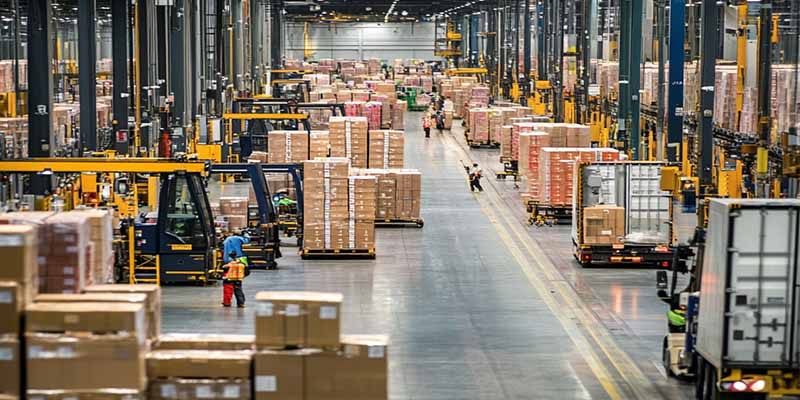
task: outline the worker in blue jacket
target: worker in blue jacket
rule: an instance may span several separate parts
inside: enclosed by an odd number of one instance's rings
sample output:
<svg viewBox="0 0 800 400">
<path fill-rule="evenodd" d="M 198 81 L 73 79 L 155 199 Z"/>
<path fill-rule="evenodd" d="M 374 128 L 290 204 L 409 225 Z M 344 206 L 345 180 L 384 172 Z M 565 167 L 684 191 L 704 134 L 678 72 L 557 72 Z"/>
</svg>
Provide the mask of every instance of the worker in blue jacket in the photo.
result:
<svg viewBox="0 0 800 400">
<path fill-rule="evenodd" d="M 250 238 L 246 233 L 237 234 L 231 235 L 224 239 L 223 244 L 224 263 L 228 263 L 243 256 L 243 245 L 250 243 Z M 235 255 L 232 257 L 231 255 Z"/>
</svg>

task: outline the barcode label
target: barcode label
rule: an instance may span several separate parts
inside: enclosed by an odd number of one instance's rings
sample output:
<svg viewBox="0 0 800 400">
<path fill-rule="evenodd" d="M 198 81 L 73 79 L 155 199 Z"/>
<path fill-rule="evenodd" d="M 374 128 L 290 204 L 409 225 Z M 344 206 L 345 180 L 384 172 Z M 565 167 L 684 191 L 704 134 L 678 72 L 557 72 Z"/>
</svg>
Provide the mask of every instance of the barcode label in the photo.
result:
<svg viewBox="0 0 800 400">
<path fill-rule="evenodd" d="M 337 317 L 337 307 L 335 306 L 321 306 L 320 309 L 320 319 L 336 319 Z"/>
<path fill-rule="evenodd" d="M 160 391 L 161 397 L 169 399 L 173 399 L 177 398 L 177 393 L 176 386 L 173 384 L 162 384 L 160 388 Z"/>
<path fill-rule="evenodd" d="M 265 302 L 263 303 L 257 303 L 256 312 L 257 316 L 268 317 L 274 316 L 273 315 L 273 303 L 269 302 Z"/>
<path fill-rule="evenodd" d="M 285 310 L 285 315 L 289 317 L 296 317 L 300 315 L 300 308 L 299 304 L 287 304 Z"/>
<path fill-rule="evenodd" d="M 384 358 L 385 354 L 385 351 L 384 346 L 369 346 L 368 349 L 368 357 L 371 358 Z"/>
<path fill-rule="evenodd" d="M 268 375 L 270 376 L 256 376 L 256 380 L 255 385 L 256 392 L 277 392 L 277 381 L 276 376 Z"/>
</svg>

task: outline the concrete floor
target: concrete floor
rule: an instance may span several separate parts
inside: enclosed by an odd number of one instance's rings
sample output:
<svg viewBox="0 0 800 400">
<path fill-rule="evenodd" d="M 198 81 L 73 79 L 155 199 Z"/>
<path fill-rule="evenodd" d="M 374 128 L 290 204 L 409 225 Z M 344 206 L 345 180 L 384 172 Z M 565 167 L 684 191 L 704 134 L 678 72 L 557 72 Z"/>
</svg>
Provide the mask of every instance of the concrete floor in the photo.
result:
<svg viewBox="0 0 800 400">
<path fill-rule="evenodd" d="M 491 170 L 498 168 L 499 150 L 468 150 L 459 127 L 426 140 L 420 132 L 420 113 L 409 113 L 406 123 L 406 166 L 423 171 L 423 229 L 380 228 L 377 235 L 377 261 L 303 261 L 287 248 L 278 271 L 255 271 L 245 282 L 245 291 L 251 299 L 259 290 L 314 290 L 343 292 L 345 300 L 342 325 L 343 333 L 390 334 L 390 397 L 397 400 L 516 399 L 681 399 L 690 397 L 691 387 L 666 377 L 660 365 L 661 341 L 665 332 L 665 305 L 655 297 L 655 270 L 642 269 L 581 268 L 572 258 L 568 226 L 538 228 L 526 226 L 526 217 L 513 182 L 494 181 Z M 220 307 L 220 287 L 165 287 L 163 297 L 164 332 L 252 333 L 255 309 L 224 309 Z M 461 162 L 479 161 L 486 171 L 485 193 L 470 194 Z"/>
</svg>

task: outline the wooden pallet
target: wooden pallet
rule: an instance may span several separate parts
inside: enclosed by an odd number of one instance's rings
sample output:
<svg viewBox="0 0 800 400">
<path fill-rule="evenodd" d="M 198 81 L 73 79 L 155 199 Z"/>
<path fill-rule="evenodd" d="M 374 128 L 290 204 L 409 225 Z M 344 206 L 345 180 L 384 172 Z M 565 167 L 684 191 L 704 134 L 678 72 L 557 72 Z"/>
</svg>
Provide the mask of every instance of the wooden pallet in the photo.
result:
<svg viewBox="0 0 800 400">
<path fill-rule="evenodd" d="M 304 249 L 306 248 L 300 250 L 301 259 L 351 259 L 360 258 L 375 259 L 376 256 L 374 248 L 366 249 Z"/>
<path fill-rule="evenodd" d="M 412 227 L 423 228 L 424 224 L 424 220 L 422 218 L 418 219 L 393 219 L 375 220 L 376 227 Z"/>
</svg>

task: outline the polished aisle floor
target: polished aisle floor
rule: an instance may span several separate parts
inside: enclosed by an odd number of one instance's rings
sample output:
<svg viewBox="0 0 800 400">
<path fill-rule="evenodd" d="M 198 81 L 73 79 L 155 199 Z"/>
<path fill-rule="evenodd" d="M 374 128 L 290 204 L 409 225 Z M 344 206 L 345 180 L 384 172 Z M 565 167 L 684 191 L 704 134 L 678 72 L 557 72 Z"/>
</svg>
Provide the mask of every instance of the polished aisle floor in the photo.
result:
<svg viewBox="0 0 800 400">
<path fill-rule="evenodd" d="M 660 349 L 654 341 L 663 329 L 663 306 L 654 296 L 654 271 L 580 271 L 569 255 L 569 237 L 561 227 L 548 231 L 534 231 L 526 225 L 512 184 L 485 181 L 486 193 L 470 194 L 461 162 L 484 157 L 488 168 L 493 151 L 468 151 L 458 139 L 458 132 L 423 138 L 418 113 L 408 113 L 406 141 L 406 166 L 423 171 L 423 228 L 379 228 L 376 261 L 329 260 L 304 262 L 286 247 L 278 271 L 256 271 L 245 281 L 245 291 L 251 299 L 258 290 L 313 290 L 344 293 L 343 333 L 384 333 L 390 335 L 390 393 L 392 399 L 630 399 L 685 398 L 688 388 L 664 377 L 656 366 Z M 164 331 L 173 332 L 252 333 L 254 308 L 224 309 L 219 306 L 221 287 L 167 287 L 164 291 Z"/>
</svg>

